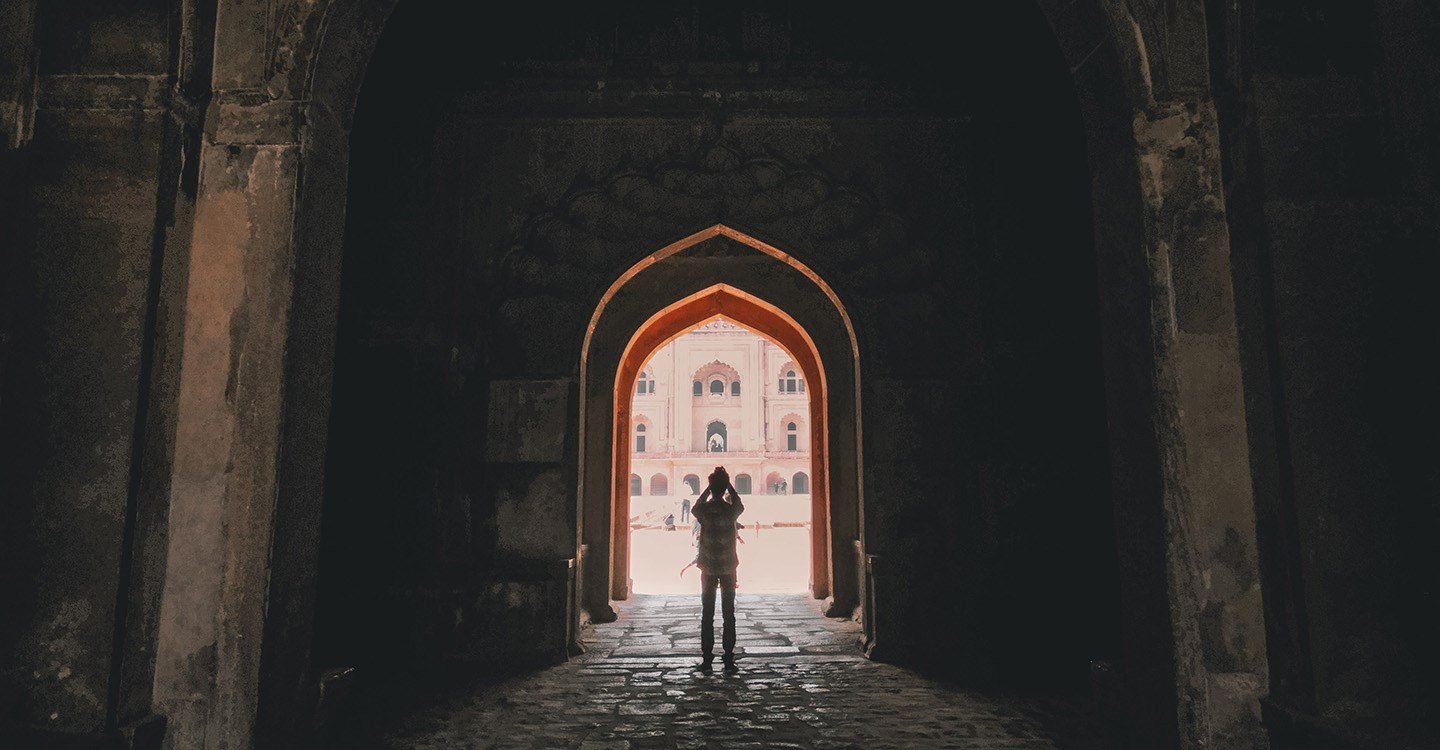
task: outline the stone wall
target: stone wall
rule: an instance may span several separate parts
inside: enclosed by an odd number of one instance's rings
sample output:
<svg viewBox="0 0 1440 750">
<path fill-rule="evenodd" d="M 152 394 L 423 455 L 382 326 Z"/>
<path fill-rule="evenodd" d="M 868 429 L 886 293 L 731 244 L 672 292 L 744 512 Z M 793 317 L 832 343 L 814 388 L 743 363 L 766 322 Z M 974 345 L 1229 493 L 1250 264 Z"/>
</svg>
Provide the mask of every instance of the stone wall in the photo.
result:
<svg viewBox="0 0 1440 750">
<path fill-rule="evenodd" d="M 609 76 L 592 91 L 584 64 L 560 60 L 458 81 L 456 67 L 406 43 L 402 14 L 377 54 L 355 127 L 329 498 L 326 571 L 353 571 L 361 559 L 381 576 L 424 576 L 472 558 L 557 555 L 574 542 L 574 509 L 556 501 L 574 431 L 562 401 L 544 409 L 510 391 L 574 381 L 583 332 L 601 292 L 638 258 L 717 220 L 748 228 L 815 268 L 841 295 L 860 329 L 868 545 L 912 562 L 908 574 L 924 582 L 904 605 L 930 614 L 930 628 L 902 634 L 917 648 L 938 647 L 982 673 L 1085 680 L 1089 658 L 1115 656 L 1118 634 L 1109 614 L 1076 623 L 1074 612 L 1113 612 L 1115 544 L 1109 520 L 1099 341 L 1088 191 L 1075 111 L 1062 127 L 1054 119 L 1067 81 L 1059 59 L 1015 90 L 926 78 L 917 94 L 894 82 L 883 66 L 847 73 L 850 63 L 798 55 L 748 75 L 703 55 L 660 87 L 635 76 Z M 417 91 L 411 69 L 447 70 L 444 84 Z M 516 442 L 557 445 L 530 457 L 506 454 Z M 373 579 L 351 572 L 347 592 Z M 395 104 L 419 99 L 419 112 Z"/>
<path fill-rule="evenodd" d="M 182 290 L 196 173 L 183 167 L 199 138 L 192 96 L 196 57 L 207 53 L 189 37 L 184 62 L 174 53 L 180 35 L 164 3 L 141 3 L 122 9 L 69 8 L 5 14 L 4 115 L 4 208 L 0 212 L 6 256 L 4 383 L 0 396 L 0 422 L 4 422 L 6 523 L 3 541 L 6 593 L 4 686 L 0 693 L 6 720 L 64 735 L 104 735 L 144 722 L 152 709 L 150 688 L 165 535 L 166 483 L 178 329 L 177 290 Z"/>
<path fill-rule="evenodd" d="M 1419 4 L 1400 2 L 1309 9 L 1294 5 L 1219 13 L 1212 41 L 1236 254 L 1257 504 L 1263 538 L 1272 683 L 1268 715 L 1280 746 L 1305 746 L 1320 741 L 1311 731 L 1344 735 L 1378 719 L 1421 715 L 1436 696 L 1424 676 L 1436 668 L 1436 648 L 1423 634 L 1434 630 L 1435 567 L 1424 562 L 1434 532 L 1436 484 L 1427 456 L 1435 444 L 1428 427 L 1437 411 L 1433 390 L 1412 379 L 1418 365 L 1412 339 L 1436 308 L 1415 280 L 1433 276 L 1436 244 L 1434 135 L 1420 135 L 1438 106 L 1423 78 L 1435 69 L 1437 17 Z"/>
</svg>

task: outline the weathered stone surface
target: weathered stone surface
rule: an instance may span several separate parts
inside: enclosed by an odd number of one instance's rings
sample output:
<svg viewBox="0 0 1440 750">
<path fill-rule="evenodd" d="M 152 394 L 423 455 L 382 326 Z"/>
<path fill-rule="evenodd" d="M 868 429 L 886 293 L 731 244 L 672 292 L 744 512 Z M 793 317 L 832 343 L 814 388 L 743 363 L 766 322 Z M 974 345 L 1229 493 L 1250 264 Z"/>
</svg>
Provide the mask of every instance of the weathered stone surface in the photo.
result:
<svg viewBox="0 0 1440 750">
<path fill-rule="evenodd" d="M 378 706 L 338 730 L 341 737 L 372 738 L 378 747 L 441 748 L 470 746 L 607 748 L 612 747 L 929 748 L 1097 748 L 1106 746 L 1101 730 L 1078 703 L 1063 697 L 966 690 L 899 667 L 868 661 L 858 653 L 856 623 L 821 617 L 817 603 L 796 597 L 739 595 L 737 669 L 698 670 L 698 601 L 693 597 L 641 597 L 622 607 L 620 621 L 595 627 L 586 635 L 587 654 L 562 665 L 455 695 L 416 711 L 398 712 Z M 795 644 L 784 648 L 745 645 L 764 639 Z"/>
<path fill-rule="evenodd" d="M 9 149 L 15 149 L 28 142 L 33 132 L 34 100 L 36 2 L 30 1 L 12 3 L 4 14 L 0 14 L 0 154 Z"/>
<path fill-rule="evenodd" d="M 573 554 L 575 529 L 573 520 L 575 500 L 574 485 L 565 481 L 566 473 L 560 468 L 549 468 L 515 482 L 506 484 L 499 489 L 495 498 L 498 549 L 502 555 L 535 560 L 556 560 Z"/>
<path fill-rule="evenodd" d="M 4 670 L 5 693 L 21 693 L 13 707 L 27 724 L 65 732 L 102 732 L 106 720 L 119 579 L 124 555 L 138 404 L 144 386 L 142 372 L 156 227 L 158 167 L 163 156 L 164 116 L 128 99 L 112 100 L 80 87 L 73 97 L 41 98 L 29 200 L 33 213 L 24 218 L 34 244 L 9 257 L 12 296 L 5 301 L 10 321 L 25 324 L 5 343 L 15 354 L 3 397 L 4 446 L 14 464 L 0 474 L 0 490 L 12 521 L 5 540 L 6 564 L 25 586 L 4 630 L 14 646 Z M 21 225 L 19 216 L 1 232 L 7 245 Z"/>
<path fill-rule="evenodd" d="M 487 432 L 493 438 L 487 443 L 486 460 L 494 462 L 558 462 L 563 456 L 569 414 L 572 383 L 566 380 L 527 381 L 491 380 Z"/>
<path fill-rule="evenodd" d="M 195 218 L 171 508 L 170 541 L 157 664 L 156 701 L 171 718 L 172 737 L 181 744 L 202 743 L 208 730 L 248 741 L 258 698 L 252 675 L 258 667 L 270 560 L 264 551 L 273 530 L 279 468 L 272 459 L 281 440 L 281 383 L 293 260 L 290 233 L 298 154 L 296 147 L 263 146 L 240 149 L 207 146 L 203 171 L 209 178 Z M 204 717 L 215 711 L 217 728 L 207 728 Z M 232 613 L 224 619 L 205 615 L 218 610 Z"/>
</svg>

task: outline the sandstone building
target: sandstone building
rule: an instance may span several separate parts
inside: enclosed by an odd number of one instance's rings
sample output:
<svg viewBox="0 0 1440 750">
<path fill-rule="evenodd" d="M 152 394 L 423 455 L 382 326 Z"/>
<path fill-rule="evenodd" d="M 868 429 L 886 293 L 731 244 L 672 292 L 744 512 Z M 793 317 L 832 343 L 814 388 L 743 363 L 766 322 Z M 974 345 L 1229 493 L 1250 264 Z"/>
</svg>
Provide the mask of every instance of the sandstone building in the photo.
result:
<svg viewBox="0 0 1440 750">
<path fill-rule="evenodd" d="M 694 501 L 704 486 L 704 479 L 716 465 L 725 465 L 740 494 L 809 494 L 809 405 L 804 379 L 792 357 L 776 344 L 721 318 L 710 322 L 664 346 L 645 364 L 636 382 L 632 421 L 631 495 L 685 496 Z"/>
</svg>

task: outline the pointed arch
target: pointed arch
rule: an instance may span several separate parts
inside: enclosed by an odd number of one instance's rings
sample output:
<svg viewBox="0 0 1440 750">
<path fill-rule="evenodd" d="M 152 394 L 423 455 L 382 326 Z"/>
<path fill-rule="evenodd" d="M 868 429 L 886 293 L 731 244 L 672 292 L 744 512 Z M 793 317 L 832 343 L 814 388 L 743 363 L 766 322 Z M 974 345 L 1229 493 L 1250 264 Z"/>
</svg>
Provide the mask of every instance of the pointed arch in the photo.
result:
<svg viewBox="0 0 1440 750">
<path fill-rule="evenodd" d="M 722 224 L 715 224 L 674 242 L 640 260 L 613 282 L 602 296 L 587 328 L 582 347 L 582 378 L 586 358 L 591 349 L 592 338 L 603 313 L 621 289 L 642 272 L 667 258 L 711 238 L 724 236 L 764 253 L 798 271 L 813 283 L 831 302 L 839 314 L 850 340 L 859 354 L 854 325 L 839 296 L 812 268 L 776 247 L 746 233 Z"/>
<path fill-rule="evenodd" d="M 809 447 L 803 438 L 808 419 L 805 415 L 792 411 L 786 413 L 778 422 L 773 429 L 773 435 L 769 442 L 775 450 L 796 452 L 805 450 Z"/>
<path fill-rule="evenodd" d="M 707 452 L 724 453 L 730 451 L 728 425 L 722 420 L 716 419 L 710 421 L 706 427 L 706 439 L 705 448 Z"/>
<path fill-rule="evenodd" d="M 814 416 L 808 420 L 815 491 L 812 495 L 812 593 L 818 598 L 832 597 L 828 613 L 847 617 L 862 600 L 863 526 L 859 343 L 852 319 L 835 290 L 807 265 L 769 243 L 721 223 L 686 236 L 642 258 L 615 279 L 600 298 L 583 337 L 580 360 L 581 420 L 578 433 L 581 474 L 577 493 L 580 548 L 578 604 L 594 621 L 608 621 L 616 615 L 608 600 L 628 596 L 629 539 L 621 520 L 628 512 L 628 496 L 617 488 L 617 466 L 629 464 L 629 445 L 615 430 L 631 412 L 635 392 L 630 382 L 652 353 L 686 331 L 725 317 L 777 342 L 813 384 L 805 395 Z M 691 286 L 692 293 L 663 306 L 648 307 L 658 291 L 644 271 L 665 275 L 666 260 L 700 243 L 723 236 L 774 260 L 783 271 L 772 280 L 755 280 L 784 304 L 793 304 L 808 322 L 803 325 L 773 303 L 742 289 L 718 267 L 705 273 L 717 283 Z M 819 358 L 825 353 L 836 387 L 832 388 Z M 828 466 L 831 454 L 843 460 L 838 471 Z M 828 429 L 835 415 L 844 429 Z M 648 318 L 636 313 L 643 308 L 652 311 Z M 627 285 L 646 292 L 632 295 Z"/>
<path fill-rule="evenodd" d="M 828 520 L 831 512 L 828 491 L 828 455 L 824 448 L 827 428 L 826 377 L 815 342 L 800 324 L 774 305 L 727 284 L 716 284 L 675 302 L 652 315 L 632 336 L 622 355 L 614 383 L 615 415 L 630 414 L 634 390 L 617 384 L 632 382 L 641 367 L 657 350 L 690 330 L 716 319 L 732 320 L 778 343 L 808 380 L 818 385 L 808 393 L 810 408 L 810 444 L 816 448 L 811 460 L 814 476 L 811 506 L 812 528 L 812 591 L 819 599 L 829 596 L 833 590 L 832 543 Z M 609 595 L 617 599 L 628 598 L 629 543 L 628 526 L 630 496 L 617 481 L 629 473 L 631 450 L 628 442 L 617 434 L 611 475 L 618 478 L 611 494 L 612 546 Z M 713 424 L 707 427 L 707 450 L 722 451 L 730 446 L 714 447 L 715 436 L 724 433 Z"/>
<path fill-rule="evenodd" d="M 638 454 L 644 454 L 653 448 L 656 437 L 653 433 L 651 420 L 646 415 L 637 415 L 633 420 L 633 427 L 631 437 L 633 444 L 633 451 Z"/>
</svg>

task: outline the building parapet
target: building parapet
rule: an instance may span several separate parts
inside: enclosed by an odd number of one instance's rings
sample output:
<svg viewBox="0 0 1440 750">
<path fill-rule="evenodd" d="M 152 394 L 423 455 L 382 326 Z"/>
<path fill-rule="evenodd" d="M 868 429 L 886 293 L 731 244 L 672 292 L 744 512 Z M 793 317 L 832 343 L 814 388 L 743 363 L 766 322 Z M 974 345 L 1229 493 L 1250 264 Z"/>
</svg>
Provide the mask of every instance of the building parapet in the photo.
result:
<svg viewBox="0 0 1440 750">
<path fill-rule="evenodd" d="M 786 459 L 809 459 L 809 451 L 731 451 L 721 452 L 699 451 L 667 451 L 658 452 L 632 453 L 632 460 L 693 459 L 711 457 L 719 459 L 751 458 Z"/>
</svg>

